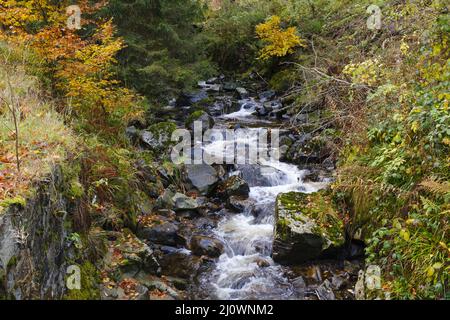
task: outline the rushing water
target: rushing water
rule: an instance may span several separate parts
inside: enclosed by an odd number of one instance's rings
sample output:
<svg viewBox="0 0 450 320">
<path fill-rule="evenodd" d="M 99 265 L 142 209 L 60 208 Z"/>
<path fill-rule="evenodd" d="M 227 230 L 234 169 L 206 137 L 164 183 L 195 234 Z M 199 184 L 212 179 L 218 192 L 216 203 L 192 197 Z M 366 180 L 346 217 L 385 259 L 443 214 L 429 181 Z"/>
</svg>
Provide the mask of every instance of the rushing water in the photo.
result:
<svg viewBox="0 0 450 320">
<path fill-rule="evenodd" d="M 229 174 L 242 174 L 250 184 L 250 199 L 249 204 L 243 212 L 238 214 L 229 213 L 220 222 L 215 231 L 216 235 L 225 243 L 225 251 L 218 260 L 213 270 L 202 277 L 202 287 L 206 289 L 210 298 L 225 299 L 277 299 L 296 298 L 295 291 L 286 276 L 282 266 L 275 264 L 271 257 L 274 223 L 274 211 L 275 199 L 279 193 L 294 191 L 309 193 L 324 187 L 324 183 L 304 183 L 303 178 L 306 171 L 300 170 L 297 166 L 277 161 L 267 161 L 255 171 L 250 165 L 238 166 L 236 171 Z M 244 124 L 253 123 L 256 119 L 252 114 L 255 110 L 256 101 L 252 99 L 240 101 L 241 107 L 239 111 L 222 116 L 222 125 L 230 121 Z M 204 151 L 211 152 L 223 149 L 224 141 L 217 141 L 206 147 Z M 264 181 L 263 185 L 259 182 Z"/>
</svg>

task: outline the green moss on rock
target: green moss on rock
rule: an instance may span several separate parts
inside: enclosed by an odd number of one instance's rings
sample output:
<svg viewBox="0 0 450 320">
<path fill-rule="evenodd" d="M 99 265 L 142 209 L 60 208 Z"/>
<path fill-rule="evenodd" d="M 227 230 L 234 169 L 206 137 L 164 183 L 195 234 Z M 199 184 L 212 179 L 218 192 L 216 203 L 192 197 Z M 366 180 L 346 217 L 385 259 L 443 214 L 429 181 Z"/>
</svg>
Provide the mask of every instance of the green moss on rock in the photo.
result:
<svg viewBox="0 0 450 320">
<path fill-rule="evenodd" d="M 175 131 L 177 127 L 175 123 L 171 122 L 162 122 L 151 125 L 148 129 L 153 135 L 154 137 L 158 139 L 162 137 L 165 138 L 165 137 L 169 137 L 170 138 L 173 132 L 174 131 Z"/>
<path fill-rule="evenodd" d="M 273 255 L 275 260 L 282 262 L 300 262 L 319 257 L 327 249 L 338 247 L 344 244 L 344 229 L 343 222 L 334 208 L 331 200 L 326 191 L 321 191 L 316 193 L 308 194 L 297 192 L 285 193 L 278 195 L 276 202 L 276 212 L 275 237 Z"/>
<path fill-rule="evenodd" d="M 201 117 L 201 116 L 206 112 L 202 110 L 199 110 L 195 111 L 188 116 L 185 122 L 186 127 L 190 127 L 193 123 L 195 121 Z"/>
<path fill-rule="evenodd" d="M 97 269 L 92 263 L 87 261 L 83 263 L 80 267 L 81 273 L 81 289 L 67 290 L 66 294 L 64 297 L 65 300 L 96 300 L 100 299 L 100 292 L 99 288 L 100 280 L 100 275 Z"/>
<path fill-rule="evenodd" d="M 0 207 L 2 207 L 6 208 L 14 205 L 18 205 L 22 207 L 25 207 L 26 205 L 26 199 L 20 196 L 17 196 L 13 198 L 8 198 L 2 201 L 0 201 Z"/>
</svg>

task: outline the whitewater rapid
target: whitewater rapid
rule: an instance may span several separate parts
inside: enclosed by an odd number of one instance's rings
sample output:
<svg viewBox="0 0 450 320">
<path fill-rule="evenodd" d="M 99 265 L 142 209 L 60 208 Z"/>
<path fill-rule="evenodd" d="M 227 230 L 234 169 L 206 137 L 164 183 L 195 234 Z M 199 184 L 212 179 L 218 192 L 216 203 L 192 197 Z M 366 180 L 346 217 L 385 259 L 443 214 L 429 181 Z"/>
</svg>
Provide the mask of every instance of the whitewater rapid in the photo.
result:
<svg viewBox="0 0 450 320">
<path fill-rule="evenodd" d="M 293 288 L 284 273 L 283 267 L 275 263 L 271 258 L 274 228 L 274 215 L 275 201 L 278 194 L 293 191 L 308 193 L 314 192 L 324 187 L 326 183 L 306 183 L 302 180 L 306 172 L 294 165 L 272 160 L 268 160 L 257 165 L 261 169 L 256 171 L 258 175 L 263 175 L 266 182 L 264 186 L 250 184 L 249 204 L 244 211 L 238 214 L 229 213 L 219 223 L 214 233 L 225 243 L 225 251 L 219 258 L 213 270 L 201 280 L 212 290 L 211 298 L 220 299 L 272 299 L 295 298 Z M 247 123 L 253 119 L 256 102 L 252 99 L 241 101 L 241 110 L 222 116 L 225 121 L 236 120 Z M 218 141 L 205 147 L 205 152 L 220 152 L 228 142 Z M 244 167 L 231 173 L 239 175 L 248 167 Z M 263 128 L 252 128 L 256 130 Z"/>
</svg>

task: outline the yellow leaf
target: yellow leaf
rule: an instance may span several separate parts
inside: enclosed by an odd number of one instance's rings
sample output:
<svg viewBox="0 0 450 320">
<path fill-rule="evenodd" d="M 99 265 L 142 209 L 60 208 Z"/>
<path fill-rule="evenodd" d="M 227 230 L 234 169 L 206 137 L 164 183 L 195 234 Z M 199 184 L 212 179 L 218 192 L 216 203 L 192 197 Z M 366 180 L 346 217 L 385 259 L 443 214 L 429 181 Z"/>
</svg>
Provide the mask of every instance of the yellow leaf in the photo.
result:
<svg viewBox="0 0 450 320">
<path fill-rule="evenodd" d="M 409 241 L 410 239 L 410 234 L 408 230 L 404 229 L 403 228 L 400 232 L 400 236 L 406 241 Z"/>
</svg>

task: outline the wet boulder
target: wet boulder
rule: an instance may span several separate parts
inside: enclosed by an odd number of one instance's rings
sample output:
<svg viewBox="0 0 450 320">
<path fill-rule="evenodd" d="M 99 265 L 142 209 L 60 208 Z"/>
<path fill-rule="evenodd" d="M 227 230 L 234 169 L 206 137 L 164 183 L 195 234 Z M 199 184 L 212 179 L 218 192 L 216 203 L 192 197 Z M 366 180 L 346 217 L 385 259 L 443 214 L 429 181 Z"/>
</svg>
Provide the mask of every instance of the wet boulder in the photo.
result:
<svg viewBox="0 0 450 320">
<path fill-rule="evenodd" d="M 161 216 L 153 216 L 139 224 L 137 233 L 140 238 L 144 239 L 153 243 L 172 246 L 181 245 L 185 245 L 185 239 L 179 236 L 179 227 L 175 222 L 171 222 L 168 218 Z"/>
<path fill-rule="evenodd" d="M 242 197 L 236 196 L 230 196 L 227 200 L 225 206 L 227 209 L 232 211 L 238 213 L 245 211 L 247 207 L 248 208 L 254 205 L 254 201 L 250 199 L 243 199 Z"/>
<path fill-rule="evenodd" d="M 175 204 L 173 199 L 176 193 L 170 189 L 165 189 L 163 193 L 157 199 L 154 206 L 154 209 L 173 209 Z"/>
<path fill-rule="evenodd" d="M 232 196 L 236 196 L 246 200 L 249 196 L 250 189 L 248 183 L 240 177 L 236 175 L 233 175 L 222 182 L 218 185 L 217 192 L 218 196 L 224 198 L 224 197 L 228 198 Z"/>
<path fill-rule="evenodd" d="M 213 84 L 215 85 L 210 85 L 205 89 L 209 92 L 217 93 L 223 90 L 223 86 L 220 84 Z"/>
<path fill-rule="evenodd" d="M 276 92 L 272 90 L 268 90 L 268 91 L 261 92 L 258 96 L 260 100 L 261 101 L 267 101 L 275 97 L 276 93 Z"/>
<path fill-rule="evenodd" d="M 139 132 L 139 137 L 140 143 L 142 147 L 148 149 L 158 152 L 168 152 L 173 144 L 171 140 L 172 133 L 176 128 L 176 124 L 172 122 L 161 122 L 150 126 L 147 130 L 143 130 Z"/>
<path fill-rule="evenodd" d="M 208 81 L 199 81 L 198 84 L 199 87 L 208 92 L 220 92 L 222 89 L 222 85 L 218 83 L 208 83 Z"/>
<path fill-rule="evenodd" d="M 220 76 L 218 77 L 214 77 L 210 78 L 207 80 L 206 81 L 207 84 L 220 84 L 221 82 L 224 78 L 224 76 Z"/>
<path fill-rule="evenodd" d="M 219 179 L 217 172 L 212 166 L 205 164 L 200 164 L 196 165 L 186 165 L 186 180 L 203 195 L 207 195 L 215 186 Z"/>
<path fill-rule="evenodd" d="M 294 143 L 294 139 L 289 136 L 281 136 L 279 141 L 280 149 L 280 156 L 282 160 L 285 160 L 286 158 L 287 153 L 288 153 L 290 148 Z"/>
<path fill-rule="evenodd" d="M 266 109 L 264 105 L 258 105 L 260 104 L 256 105 L 254 114 L 260 116 L 264 116 L 268 115 L 269 111 Z"/>
<path fill-rule="evenodd" d="M 183 250 L 184 251 L 181 250 L 168 254 L 163 255 L 159 260 L 161 267 L 161 272 L 163 275 L 181 278 L 184 279 L 193 279 L 197 274 L 202 262 L 201 258 Z"/>
<path fill-rule="evenodd" d="M 271 112 L 279 110 L 283 107 L 282 103 L 278 100 L 274 100 L 276 101 L 272 101 L 264 102 L 263 104 L 264 108 L 269 112 Z"/>
<path fill-rule="evenodd" d="M 204 255 L 213 258 L 219 257 L 222 253 L 224 249 L 222 242 L 217 239 L 210 237 L 200 235 L 196 235 L 191 238 L 190 246 L 192 251 L 195 255 L 202 256 Z"/>
<path fill-rule="evenodd" d="M 247 99 L 249 97 L 249 93 L 246 89 L 242 87 L 240 87 L 236 88 L 236 90 L 237 94 L 240 99 Z"/>
<path fill-rule="evenodd" d="M 175 211 L 186 210 L 193 210 L 198 209 L 199 205 L 198 201 L 197 200 L 180 193 L 176 193 L 172 198 L 172 200 L 174 204 L 174 209 Z"/>
<path fill-rule="evenodd" d="M 335 248 L 341 247 L 344 243 L 343 221 L 333 207 L 330 198 L 324 191 L 308 194 L 298 192 L 294 192 L 279 194 L 276 200 L 275 213 L 275 230 L 273 248 L 273 259 L 277 262 L 288 265 L 301 263 L 309 260 L 318 258 L 322 255 L 334 252 Z"/>
<path fill-rule="evenodd" d="M 235 91 L 237 89 L 238 85 L 234 82 L 225 82 L 223 88 L 226 91 Z"/>
<path fill-rule="evenodd" d="M 236 169 L 240 172 L 240 176 L 248 183 L 250 187 L 259 186 L 269 186 L 273 185 L 273 181 L 278 181 L 284 177 L 286 174 L 279 170 L 269 166 L 258 166 L 247 164 L 242 165 L 238 165 Z"/>
<path fill-rule="evenodd" d="M 326 139 L 320 136 L 312 136 L 311 134 L 307 134 L 301 136 L 289 149 L 286 155 L 286 159 L 290 162 L 298 164 L 313 163 L 322 163 L 325 159 L 329 157 L 331 152 L 327 145 Z"/>
</svg>

